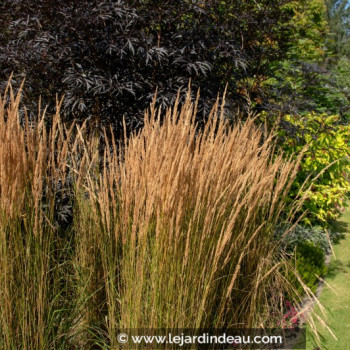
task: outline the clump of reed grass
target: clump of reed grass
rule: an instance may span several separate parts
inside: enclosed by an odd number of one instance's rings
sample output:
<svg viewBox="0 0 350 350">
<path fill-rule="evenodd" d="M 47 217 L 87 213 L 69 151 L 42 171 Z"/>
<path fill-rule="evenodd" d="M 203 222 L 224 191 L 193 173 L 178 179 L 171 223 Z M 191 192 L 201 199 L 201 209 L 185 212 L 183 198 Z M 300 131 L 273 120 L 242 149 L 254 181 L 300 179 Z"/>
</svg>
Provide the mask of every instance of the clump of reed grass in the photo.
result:
<svg viewBox="0 0 350 350">
<path fill-rule="evenodd" d="M 225 120 L 223 110 L 216 104 L 204 129 L 195 124 L 196 106 L 188 96 L 181 108 L 177 100 L 173 108 L 163 113 L 152 105 L 145 117 L 145 127 L 138 133 L 126 138 L 121 148 L 113 137 L 103 143 L 95 137 L 87 134 L 85 126 L 66 126 L 61 122 L 58 102 L 56 115 L 46 125 L 44 112 L 32 123 L 19 123 L 20 92 L 16 97 L 9 86 L 0 100 L 0 345 L 2 349 L 118 348 L 117 330 L 128 328 L 190 328 L 261 327 L 274 326 L 271 315 L 282 314 L 283 294 L 289 289 L 284 270 L 294 268 L 281 259 L 280 250 L 273 236 L 277 223 L 292 220 L 302 201 L 287 205 L 285 199 L 296 174 L 300 160 L 284 160 L 283 155 L 275 152 L 273 136 L 258 128 L 252 119 L 232 127 Z M 74 206 L 73 226 L 61 228 L 55 220 L 60 190 L 69 185 Z"/>
<path fill-rule="evenodd" d="M 66 287 L 62 287 L 62 282 L 66 277 L 66 263 L 63 259 L 62 252 L 69 242 L 59 237 L 59 229 L 54 222 L 54 211 L 58 182 L 64 183 L 67 172 L 68 146 L 73 127 L 69 130 L 64 128 L 59 119 L 59 103 L 56 114 L 52 120 L 52 127 L 47 131 L 44 122 L 45 111 L 31 124 L 26 116 L 24 125 L 20 123 L 19 112 L 21 91 L 15 96 L 9 85 L 4 95 L 0 97 L 0 348 L 5 349 L 42 349 L 57 348 L 64 337 L 62 327 L 66 321 L 62 316 L 65 305 L 64 298 Z"/>
<path fill-rule="evenodd" d="M 112 349 L 117 346 L 117 329 L 154 328 L 258 327 L 268 325 L 272 314 L 278 312 L 282 297 L 287 287 L 279 268 L 279 255 L 273 236 L 274 230 L 283 215 L 286 222 L 292 213 L 286 206 L 285 198 L 296 174 L 300 160 L 286 162 L 281 154 L 275 155 L 272 134 L 266 136 L 251 120 L 233 127 L 224 121 L 223 110 L 216 104 L 204 129 L 200 129 L 195 125 L 196 105 L 188 98 L 180 109 L 178 102 L 161 117 L 161 112 L 152 107 L 146 115 L 144 130 L 127 138 L 123 152 L 119 152 L 113 140 L 105 149 L 102 165 L 97 163 L 97 157 L 90 157 L 90 172 L 83 171 L 85 178 L 79 180 L 78 193 L 84 194 L 78 202 L 76 218 L 76 233 L 79 246 L 77 261 L 85 271 L 89 286 L 84 285 L 84 291 L 96 297 L 95 303 L 87 304 L 89 317 L 85 326 L 92 327 L 98 323 Z"/>
</svg>

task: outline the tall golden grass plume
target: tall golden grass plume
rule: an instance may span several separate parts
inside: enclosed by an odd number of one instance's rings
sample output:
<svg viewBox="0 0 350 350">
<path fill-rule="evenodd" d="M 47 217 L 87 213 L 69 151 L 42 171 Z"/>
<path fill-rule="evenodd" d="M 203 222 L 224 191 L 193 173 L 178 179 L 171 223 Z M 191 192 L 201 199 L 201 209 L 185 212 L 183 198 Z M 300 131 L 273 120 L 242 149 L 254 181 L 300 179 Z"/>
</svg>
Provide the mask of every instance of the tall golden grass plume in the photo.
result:
<svg viewBox="0 0 350 350">
<path fill-rule="evenodd" d="M 47 337 L 49 319 L 52 312 L 53 295 L 58 292 L 56 287 L 61 283 L 59 279 L 53 280 L 59 275 L 53 252 L 57 252 L 57 227 L 54 222 L 55 204 L 59 182 L 64 183 L 68 158 L 68 146 L 72 130 L 64 127 L 60 120 L 60 101 L 57 102 L 57 112 L 51 119 L 52 128 L 48 131 L 45 125 L 45 110 L 39 113 L 36 119 L 30 121 L 26 111 L 21 112 L 20 100 L 22 88 L 15 94 L 9 84 L 4 94 L 0 99 L 0 291 L 0 347 L 6 349 L 18 348 L 29 349 L 47 348 Z"/>
<path fill-rule="evenodd" d="M 86 231 L 92 232 L 96 260 L 90 262 L 92 270 L 101 265 L 100 276 L 104 276 L 94 288 L 106 290 L 106 327 L 109 331 L 111 344 L 116 344 L 115 333 L 118 328 L 200 327 L 243 326 L 250 327 L 268 323 L 269 317 L 264 320 L 261 315 L 277 307 L 269 304 L 269 297 L 273 292 L 281 296 L 286 285 L 280 283 L 279 269 L 274 268 L 279 258 L 273 242 L 274 230 L 283 212 L 288 222 L 288 211 L 284 200 L 293 181 L 300 159 L 285 161 L 281 154 L 275 156 L 273 135 L 264 135 L 262 129 L 256 127 L 252 119 L 232 127 L 225 121 L 222 108 L 216 103 L 206 126 L 201 130 L 195 123 L 196 104 L 188 97 L 182 106 L 176 101 L 175 106 L 162 114 L 153 105 L 146 115 L 144 128 L 127 139 L 122 152 L 108 150 L 117 148 L 115 144 L 107 146 L 100 174 L 88 176 L 81 190 L 88 193 L 89 206 L 82 205 L 83 217 L 90 216 L 89 225 L 77 233 L 85 236 Z"/>
<path fill-rule="evenodd" d="M 196 328 L 273 326 L 273 315 L 280 313 L 282 296 L 290 289 L 284 270 L 293 267 L 281 260 L 279 246 L 274 239 L 276 224 L 291 221 L 301 201 L 287 205 L 285 200 L 302 158 L 285 160 L 275 149 L 274 135 L 257 126 L 253 118 L 233 126 L 225 119 L 225 110 L 219 101 L 214 105 L 207 123 L 201 128 L 196 123 L 198 100 L 192 101 L 189 94 L 181 105 L 179 96 L 173 107 L 165 111 L 157 109 L 155 100 L 146 114 L 143 130 L 126 137 L 122 145 L 105 131 L 104 143 L 95 136 L 88 135 L 86 125 L 65 125 L 60 118 L 61 101 L 57 101 L 57 113 L 50 118 L 41 112 L 32 124 L 24 113 L 24 124 L 20 120 L 20 93 L 15 95 L 10 86 L 0 100 L 0 279 L 0 346 L 6 349 L 21 347 L 31 349 L 63 347 L 88 348 L 93 345 L 117 348 L 117 330 L 125 328 Z M 69 178 L 73 208 L 73 225 L 67 229 L 60 228 L 55 219 L 60 189 L 66 185 Z"/>
</svg>

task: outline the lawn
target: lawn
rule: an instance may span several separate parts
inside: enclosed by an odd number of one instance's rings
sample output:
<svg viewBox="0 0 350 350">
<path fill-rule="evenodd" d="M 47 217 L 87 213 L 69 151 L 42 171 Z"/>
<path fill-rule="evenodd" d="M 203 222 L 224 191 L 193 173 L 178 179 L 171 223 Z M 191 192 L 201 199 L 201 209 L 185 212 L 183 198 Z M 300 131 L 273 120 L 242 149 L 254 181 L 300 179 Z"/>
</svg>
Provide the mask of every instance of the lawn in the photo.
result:
<svg viewBox="0 0 350 350">
<path fill-rule="evenodd" d="M 317 322 L 317 325 L 322 339 L 320 344 L 316 345 L 311 334 L 309 326 L 307 334 L 307 350 L 321 349 L 324 350 L 350 350 L 350 259 L 350 209 L 348 208 L 340 220 L 337 225 L 344 231 L 344 237 L 339 244 L 334 245 L 334 249 L 335 255 L 331 259 L 326 279 L 326 284 L 320 296 L 320 301 L 326 309 L 328 314 L 327 323 L 336 336 L 338 340 L 334 339 L 330 332 Z M 316 308 L 316 312 L 321 315 L 319 308 Z"/>
</svg>

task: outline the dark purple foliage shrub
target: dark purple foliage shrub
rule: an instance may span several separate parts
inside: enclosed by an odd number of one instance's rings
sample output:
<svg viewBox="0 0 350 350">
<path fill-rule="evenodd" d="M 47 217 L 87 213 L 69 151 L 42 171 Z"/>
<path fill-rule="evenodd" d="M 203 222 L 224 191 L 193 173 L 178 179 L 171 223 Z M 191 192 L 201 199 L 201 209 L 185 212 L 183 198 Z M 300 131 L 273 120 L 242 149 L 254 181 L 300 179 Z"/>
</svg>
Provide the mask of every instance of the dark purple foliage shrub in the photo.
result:
<svg viewBox="0 0 350 350">
<path fill-rule="evenodd" d="M 210 0 L 206 1 L 192 0 L 177 1 L 169 0 L 119 0 L 115 1 L 99 0 L 3 0 L 0 6 L 0 83 L 4 86 L 12 72 L 15 86 L 26 78 L 24 101 L 31 112 L 36 113 L 38 98 L 42 96 L 42 105 L 54 105 L 55 95 L 64 96 L 63 110 L 67 119 L 92 120 L 97 125 L 105 125 L 111 122 L 117 131 L 121 131 L 123 115 L 130 130 L 134 130 L 142 126 L 143 112 L 149 105 L 157 88 L 157 101 L 159 106 L 166 107 L 173 103 L 179 90 L 186 90 L 190 80 L 195 94 L 200 87 L 201 95 L 199 120 L 207 115 L 213 100 L 228 85 L 227 101 L 231 106 L 244 108 L 246 102 L 239 90 L 243 87 L 249 90 L 252 85 L 246 81 L 269 74 L 270 62 L 284 57 L 293 29 L 286 25 L 291 14 L 284 10 L 282 5 L 290 0 L 261 0 L 253 1 L 231 0 L 226 1 Z M 258 96 L 260 92 L 256 89 L 249 92 Z"/>
</svg>

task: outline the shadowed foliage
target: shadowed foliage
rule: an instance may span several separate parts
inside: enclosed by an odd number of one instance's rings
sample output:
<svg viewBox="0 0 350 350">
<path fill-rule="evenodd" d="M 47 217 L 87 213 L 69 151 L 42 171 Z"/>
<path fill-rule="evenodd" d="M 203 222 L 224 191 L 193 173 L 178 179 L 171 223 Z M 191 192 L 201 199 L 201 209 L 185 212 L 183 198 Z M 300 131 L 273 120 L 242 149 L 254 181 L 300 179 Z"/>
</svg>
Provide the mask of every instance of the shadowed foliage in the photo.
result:
<svg viewBox="0 0 350 350">
<path fill-rule="evenodd" d="M 199 102 L 199 119 L 207 116 L 218 92 L 229 84 L 227 99 L 230 106 L 245 108 L 247 94 L 257 99 L 260 94 L 260 81 L 270 74 L 270 63 L 284 57 L 290 43 L 293 27 L 289 20 L 293 14 L 285 5 L 291 0 L 225 1 L 212 0 L 208 1 L 131 0 L 105 1 L 100 0 L 86 1 L 63 0 L 59 1 L 4 0 L 0 8 L 2 20 L 0 24 L 0 80 L 5 87 L 10 74 L 14 72 L 13 85 L 19 84 L 26 77 L 24 100 L 28 109 L 35 115 L 39 93 L 45 105 L 53 101 L 56 93 L 64 96 L 63 111 L 66 118 L 91 119 L 97 124 L 113 124 L 115 130 L 121 131 L 123 114 L 131 131 L 143 125 L 143 112 L 151 103 L 154 92 L 158 89 L 157 105 L 163 107 L 173 105 L 179 89 L 187 89 L 190 79 L 194 90 L 201 89 L 201 98 Z"/>
</svg>

